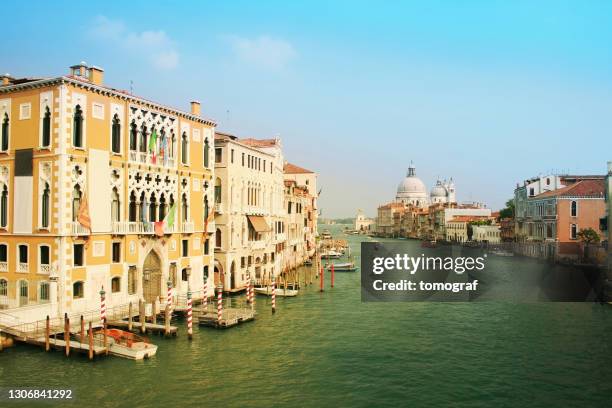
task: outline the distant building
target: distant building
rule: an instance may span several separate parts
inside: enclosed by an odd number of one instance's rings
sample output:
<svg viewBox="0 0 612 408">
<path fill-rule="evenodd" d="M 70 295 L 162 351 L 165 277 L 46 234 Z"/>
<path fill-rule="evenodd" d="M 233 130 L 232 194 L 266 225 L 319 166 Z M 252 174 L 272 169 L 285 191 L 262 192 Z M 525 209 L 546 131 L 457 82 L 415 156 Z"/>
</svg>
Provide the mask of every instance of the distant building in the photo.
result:
<svg viewBox="0 0 612 408">
<path fill-rule="evenodd" d="M 364 232 L 369 231 L 371 227 L 374 223 L 374 220 L 366 217 L 363 211 L 364 210 L 359 209 L 357 213 L 357 215 L 355 219 L 355 225 L 354 229 L 357 231 L 361 231 Z"/>
<path fill-rule="evenodd" d="M 499 220 L 500 226 L 500 237 L 503 242 L 511 242 L 515 240 L 515 223 L 514 218 L 503 218 Z"/>
<path fill-rule="evenodd" d="M 472 240 L 476 242 L 491 243 L 501 243 L 500 225 L 472 225 Z"/>
<path fill-rule="evenodd" d="M 437 180 L 436 184 L 432 187 L 431 191 L 428 195 L 426 186 L 421 179 L 416 176 L 416 167 L 411 163 L 406 176 L 398 186 L 395 201 L 406 205 L 424 208 L 431 204 L 456 203 L 456 195 L 454 183 L 452 178 L 448 181 Z"/>
<path fill-rule="evenodd" d="M 520 241 L 546 241 L 566 243 L 577 242 L 579 230 L 591 228 L 602 235 L 600 229 L 600 219 L 605 215 L 605 181 L 604 176 L 552 176 L 527 181 L 515 190 L 515 234 Z"/>
</svg>

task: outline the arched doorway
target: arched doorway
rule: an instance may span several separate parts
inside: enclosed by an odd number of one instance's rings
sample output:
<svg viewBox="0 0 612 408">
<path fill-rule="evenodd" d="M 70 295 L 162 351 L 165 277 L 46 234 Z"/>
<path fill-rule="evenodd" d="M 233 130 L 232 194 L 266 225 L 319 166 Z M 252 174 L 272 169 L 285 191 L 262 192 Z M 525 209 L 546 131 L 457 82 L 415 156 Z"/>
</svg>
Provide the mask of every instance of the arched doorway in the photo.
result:
<svg viewBox="0 0 612 408">
<path fill-rule="evenodd" d="M 156 301 L 161 294 L 162 273 L 161 272 L 161 261 L 158 255 L 152 250 L 145 259 L 143 266 L 143 296 L 146 303 L 152 303 Z"/>
<path fill-rule="evenodd" d="M 214 266 L 214 284 L 216 288 L 219 284 L 224 284 L 223 279 L 223 268 L 221 264 L 216 260 L 215 259 Z"/>
</svg>

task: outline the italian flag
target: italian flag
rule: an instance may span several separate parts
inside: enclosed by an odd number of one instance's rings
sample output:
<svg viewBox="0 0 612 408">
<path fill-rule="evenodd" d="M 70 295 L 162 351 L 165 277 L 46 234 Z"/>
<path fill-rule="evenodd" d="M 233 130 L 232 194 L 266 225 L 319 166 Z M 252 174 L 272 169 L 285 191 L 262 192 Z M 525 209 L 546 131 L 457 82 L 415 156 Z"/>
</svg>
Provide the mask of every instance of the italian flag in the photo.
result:
<svg viewBox="0 0 612 408">
<path fill-rule="evenodd" d="M 154 129 L 149 140 L 149 145 L 148 147 L 150 152 L 152 152 L 152 161 L 154 165 L 156 162 L 156 149 L 157 134 L 155 130 Z"/>
<path fill-rule="evenodd" d="M 169 210 L 168 214 L 166 216 L 163 221 L 158 221 L 154 223 L 155 233 L 157 236 L 161 237 L 164 235 L 164 231 L 166 227 L 170 227 L 174 226 L 176 209 L 176 204 L 174 203 Z"/>
</svg>

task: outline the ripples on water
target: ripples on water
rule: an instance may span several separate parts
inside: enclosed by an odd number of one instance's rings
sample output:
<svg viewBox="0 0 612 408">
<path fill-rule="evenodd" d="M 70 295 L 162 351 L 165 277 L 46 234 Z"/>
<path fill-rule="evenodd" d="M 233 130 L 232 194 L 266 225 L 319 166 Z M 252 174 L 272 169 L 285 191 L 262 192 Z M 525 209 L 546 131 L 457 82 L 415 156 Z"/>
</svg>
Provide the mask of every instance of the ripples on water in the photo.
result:
<svg viewBox="0 0 612 408">
<path fill-rule="evenodd" d="M 334 290 L 329 287 L 329 272 L 324 294 L 318 292 L 318 280 L 293 299 L 277 298 L 277 314 L 271 315 L 269 298 L 257 297 L 257 320 L 222 332 L 206 328 L 195 329 L 193 342 L 187 341 L 183 319 L 178 339 L 151 336 L 151 340 L 159 345 L 158 355 L 149 361 L 135 362 L 112 357 L 99 359 L 92 364 L 81 354 L 66 359 L 61 352 L 46 353 L 37 348 L 22 345 L 0 353 L 0 386 L 74 388 L 78 403 L 102 407 L 205 406 L 292 406 L 296 407 L 345 406 L 452 406 L 456 407 L 529 406 L 612 406 L 612 308 L 589 303 L 515 303 L 505 302 L 458 303 L 360 303 L 360 273 L 338 273 Z M 360 237 L 350 238 L 357 263 Z"/>
</svg>

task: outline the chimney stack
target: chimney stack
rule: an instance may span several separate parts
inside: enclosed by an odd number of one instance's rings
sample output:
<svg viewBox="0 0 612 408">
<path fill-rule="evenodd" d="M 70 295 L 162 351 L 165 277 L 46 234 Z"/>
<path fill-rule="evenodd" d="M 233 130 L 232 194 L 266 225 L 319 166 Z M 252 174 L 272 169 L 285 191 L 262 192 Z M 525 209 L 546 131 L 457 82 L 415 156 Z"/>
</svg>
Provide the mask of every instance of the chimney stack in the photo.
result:
<svg viewBox="0 0 612 408">
<path fill-rule="evenodd" d="M 103 85 L 104 74 L 104 70 L 102 68 L 95 66 L 91 66 L 89 69 L 89 81 L 97 85 Z"/>
<path fill-rule="evenodd" d="M 5 74 L 0 76 L 1 84 L 2 85 L 9 85 L 12 81 L 14 78 L 10 76 L 11 75 L 7 73 Z"/>
<path fill-rule="evenodd" d="M 196 116 L 200 116 L 201 114 L 201 105 L 199 101 L 198 101 L 195 100 L 190 102 L 191 106 L 191 114 Z"/>
</svg>

